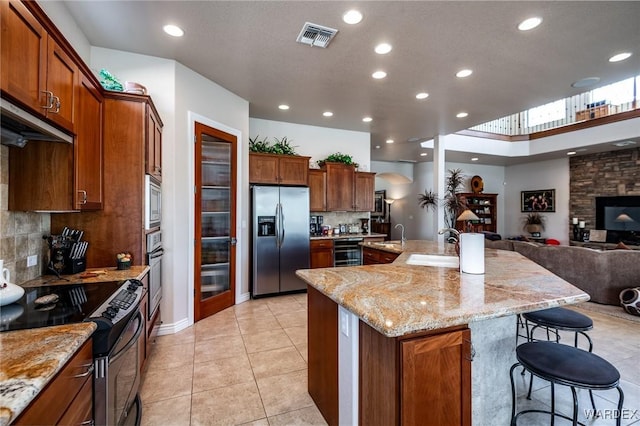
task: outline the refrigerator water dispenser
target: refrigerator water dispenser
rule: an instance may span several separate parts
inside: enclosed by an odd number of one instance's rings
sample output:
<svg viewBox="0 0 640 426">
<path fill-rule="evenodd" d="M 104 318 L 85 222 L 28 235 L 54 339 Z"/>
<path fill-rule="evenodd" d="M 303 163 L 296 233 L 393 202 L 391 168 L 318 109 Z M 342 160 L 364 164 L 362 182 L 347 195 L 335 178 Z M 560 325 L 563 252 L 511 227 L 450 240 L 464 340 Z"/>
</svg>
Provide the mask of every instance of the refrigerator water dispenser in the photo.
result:
<svg viewBox="0 0 640 426">
<path fill-rule="evenodd" d="M 258 237 L 275 236 L 275 223 L 276 219 L 275 216 L 258 216 Z"/>
</svg>

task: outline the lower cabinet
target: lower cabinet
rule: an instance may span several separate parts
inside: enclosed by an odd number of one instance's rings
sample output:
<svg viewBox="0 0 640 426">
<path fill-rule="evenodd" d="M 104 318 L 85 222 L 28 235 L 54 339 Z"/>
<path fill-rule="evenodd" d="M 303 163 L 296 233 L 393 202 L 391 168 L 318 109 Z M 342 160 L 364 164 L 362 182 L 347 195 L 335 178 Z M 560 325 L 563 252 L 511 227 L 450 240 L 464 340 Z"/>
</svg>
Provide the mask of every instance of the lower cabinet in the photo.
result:
<svg viewBox="0 0 640 426">
<path fill-rule="evenodd" d="M 93 362 L 92 339 L 88 339 L 62 369 L 20 415 L 15 421 L 14 425 L 75 424 L 90 424 L 93 420 Z"/>
<path fill-rule="evenodd" d="M 310 268 L 315 268 L 334 267 L 334 250 L 333 241 L 329 239 L 323 239 L 319 240 L 310 240 Z"/>
<path fill-rule="evenodd" d="M 470 330 L 464 325 L 392 338 L 384 336 L 364 322 L 359 321 L 359 383 L 358 388 L 359 424 L 368 426 L 407 425 L 444 426 L 471 426 L 471 341 Z M 339 417 L 338 374 L 338 304 L 308 285 L 308 390 L 320 411 L 329 425 L 337 425 Z"/>
<path fill-rule="evenodd" d="M 399 254 L 389 252 L 381 250 L 374 249 L 367 247 L 362 247 L 362 253 L 363 265 L 380 264 L 392 263 L 399 255 Z"/>
</svg>

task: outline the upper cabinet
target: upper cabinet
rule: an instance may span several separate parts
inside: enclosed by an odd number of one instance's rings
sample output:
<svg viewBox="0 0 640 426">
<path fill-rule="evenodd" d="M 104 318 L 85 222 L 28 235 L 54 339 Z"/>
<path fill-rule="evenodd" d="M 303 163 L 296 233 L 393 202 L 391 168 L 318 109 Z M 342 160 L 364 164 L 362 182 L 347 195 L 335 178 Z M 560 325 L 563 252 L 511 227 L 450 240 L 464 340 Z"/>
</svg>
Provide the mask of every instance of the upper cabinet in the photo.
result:
<svg viewBox="0 0 640 426">
<path fill-rule="evenodd" d="M 310 204 L 310 212 L 323 212 L 327 210 L 326 183 L 326 172 L 318 169 L 309 169 L 308 181 Z"/>
<path fill-rule="evenodd" d="M 3 95 L 8 95 L 44 117 L 70 132 L 74 132 L 74 98 L 79 79 L 79 71 L 75 62 L 47 32 L 25 5 L 15 0 L 0 3 L 2 32 L 1 56 L 3 68 L 0 80 Z"/>
<path fill-rule="evenodd" d="M 155 108 L 150 104 L 148 104 L 146 114 L 147 129 L 146 138 L 146 173 L 155 177 L 158 181 L 162 180 L 161 160 L 162 146 L 162 129 L 163 125 Z"/>
<path fill-rule="evenodd" d="M 99 89 L 90 79 L 83 75 L 80 79 L 76 98 L 77 123 L 76 128 L 77 132 L 74 147 L 75 188 L 74 197 L 74 207 L 79 210 L 98 210 L 103 208 L 103 147 L 102 114 L 103 97 Z"/>
<path fill-rule="evenodd" d="M 326 162 L 323 167 L 326 172 L 326 211 L 358 211 L 362 212 L 374 210 L 374 195 L 375 173 L 356 172 L 354 166 L 340 163 L 336 163 Z"/>
<path fill-rule="evenodd" d="M 256 184 L 298 185 L 305 187 L 308 183 L 309 161 L 310 157 L 287 155 L 282 155 L 258 153 L 250 153 L 249 160 L 249 183 Z"/>
</svg>

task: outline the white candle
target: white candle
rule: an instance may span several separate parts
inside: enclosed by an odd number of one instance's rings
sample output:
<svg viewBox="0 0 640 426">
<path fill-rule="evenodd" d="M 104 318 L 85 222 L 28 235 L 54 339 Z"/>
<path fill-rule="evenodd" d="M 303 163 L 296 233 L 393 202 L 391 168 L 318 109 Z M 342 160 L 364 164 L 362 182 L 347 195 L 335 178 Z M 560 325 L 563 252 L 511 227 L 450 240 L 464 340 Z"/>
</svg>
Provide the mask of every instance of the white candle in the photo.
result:
<svg viewBox="0 0 640 426">
<path fill-rule="evenodd" d="M 580 221 L 579 224 L 579 228 L 585 228 L 585 221 Z"/>
<path fill-rule="evenodd" d="M 578 218 L 575 218 L 575 216 L 572 220 L 572 222 L 574 225 L 578 224 Z"/>
</svg>

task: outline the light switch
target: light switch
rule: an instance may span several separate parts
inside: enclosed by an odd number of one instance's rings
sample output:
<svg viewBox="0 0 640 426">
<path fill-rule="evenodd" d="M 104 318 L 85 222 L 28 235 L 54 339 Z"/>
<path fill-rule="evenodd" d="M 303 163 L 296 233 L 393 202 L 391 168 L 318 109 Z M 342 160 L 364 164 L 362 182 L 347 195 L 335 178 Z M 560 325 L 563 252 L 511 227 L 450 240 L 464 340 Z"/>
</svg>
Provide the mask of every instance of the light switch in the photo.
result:
<svg viewBox="0 0 640 426">
<path fill-rule="evenodd" d="M 349 335 L 349 318 L 348 313 L 344 310 L 340 310 L 340 318 L 341 330 L 342 334 L 346 336 L 347 338 Z"/>
</svg>

